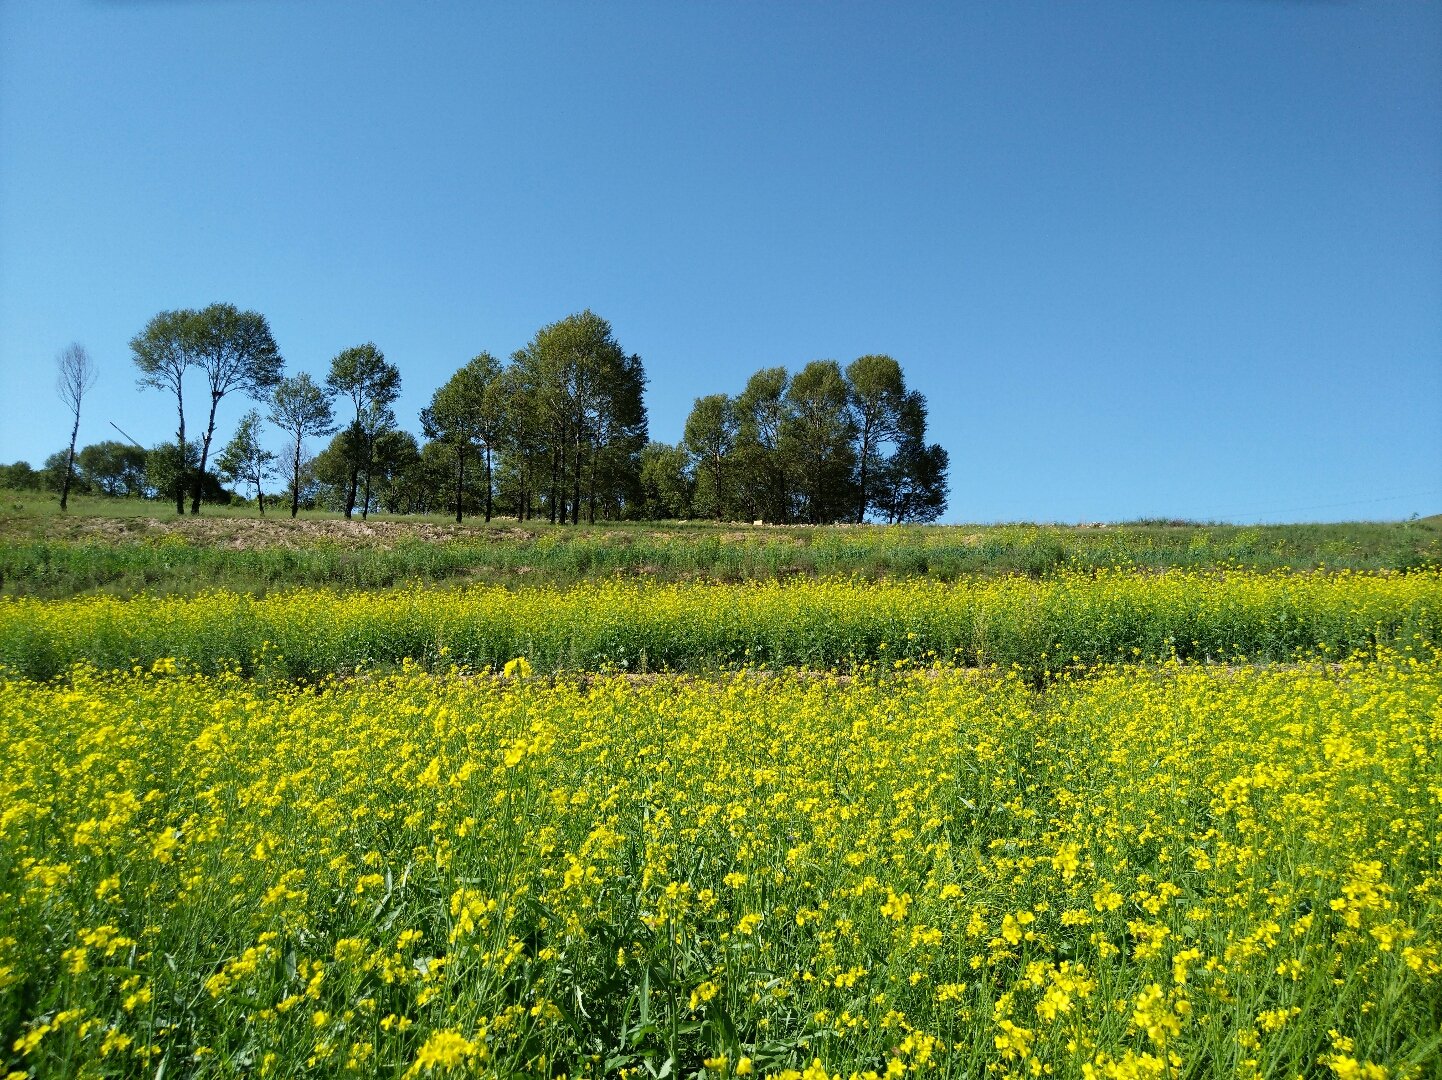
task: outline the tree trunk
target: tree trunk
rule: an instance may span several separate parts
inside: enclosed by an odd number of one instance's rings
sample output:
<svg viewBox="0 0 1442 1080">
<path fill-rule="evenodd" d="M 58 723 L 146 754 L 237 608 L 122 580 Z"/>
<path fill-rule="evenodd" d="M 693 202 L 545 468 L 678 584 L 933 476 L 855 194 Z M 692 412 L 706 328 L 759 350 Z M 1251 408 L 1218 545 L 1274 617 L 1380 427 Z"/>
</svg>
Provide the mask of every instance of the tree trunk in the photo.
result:
<svg viewBox="0 0 1442 1080">
<path fill-rule="evenodd" d="M 588 523 L 594 525 L 596 518 L 596 463 L 598 454 L 597 449 L 593 446 L 589 465 L 588 488 Z"/>
<path fill-rule="evenodd" d="M 551 524 L 555 524 L 557 520 L 557 511 L 558 493 L 557 470 L 558 466 L 557 459 L 558 451 L 564 454 L 565 436 L 564 424 L 561 424 L 560 439 L 552 445 L 550 457 L 549 498 L 549 519 Z"/>
<path fill-rule="evenodd" d="M 351 519 L 356 500 L 359 465 L 353 461 L 351 465 L 344 510 L 345 519 Z"/>
<path fill-rule="evenodd" d="M 577 423 L 575 441 L 575 463 L 573 483 L 572 516 L 571 521 L 573 525 L 577 525 L 579 521 L 581 494 L 581 475 L 582 445 L 581 426 Z"/>
<path fill-rule="evenodd" d="M 209 450 L 213 436 L 215 424 L 215 414 L 220 396 L 212 392 L 207 429 L 202 444 L 202 452 L 197 472 L 193 482 L 192 492 L 191 515 L 197 515 L 199 511 Z"/>
<path fill-rule="evenodd" d="M 260 476 L 258 472 L 255 481 L 259 511 L 260 516 L 263 517 L 265 512 L 264 503 L 264 499 Z"/>
<path fill-rule="evenodd" d="M 75 445 L 78 437 L 79 409 L 77 400 L 77 405 L 67 459 L 66 473 L 63 483 L 60 504 L 60 508 L 63 513 L 67 508 L 69 490 L 71 486 L 75 456 Z"/>
<path fill-rule="evenodd" d="M 869 416 L 863 423 L 860 439 L 860 452 L 858 483 L 858 511 L 856 521 L 859 525 L 864 522 L 867 505 L 867 497 L 866 492 L 868 475 L 867 466 L 871 450 L 872 434 L 872 424 Z"/>
<path fill-rule="evenodd" d="M 462 504 L 464 477 L 464 449 L 457 447 L 457 465 L 455 519 L 457 523 L 462 523 Z"/>
<path fill-rule="evenodd" d="M 368 519 L 368 511 L 371 494 L 371 475 L 373 467 L 372 442 L 371 438 L 367 435 L 366 444 L 365 473 L 364 492 L 361 505 L 363 521 Z"/>
<path fill-rule="evenodd" d="M 179 422 L 178 431 L 178 443 L 180 455 L 177 468 L 176 489 L 176 507 L 178 515 L 185 515 L 185 506 L 184 499 L 187 486 L 186 479 L 186 441 L 182 391 L 177 379 L 177 401 Z"/>
<path fill-rule="evenodd" d="M 485 522 L 489 523 L 492 517 L 493 495 L 492 450 L 489 440 L 486 445 L 486 497 L 484 515 Z"/>
<path fill-rule="evenodd" d="M 293 464 L 291 516 L 293 520 L 298 515 L 301 459 L 301 437 L 298 431 L 296 437 L 296 451 Z"/>
<path fill-rule="evenodd" d="M 722 457 L 719 451 L 713 455 L 713 481 L 715 505 L 715 519 L 718 523 L 722 521 L 723 513 L 722 490 L 723 471 L 722 466 Z"/>
</svg>

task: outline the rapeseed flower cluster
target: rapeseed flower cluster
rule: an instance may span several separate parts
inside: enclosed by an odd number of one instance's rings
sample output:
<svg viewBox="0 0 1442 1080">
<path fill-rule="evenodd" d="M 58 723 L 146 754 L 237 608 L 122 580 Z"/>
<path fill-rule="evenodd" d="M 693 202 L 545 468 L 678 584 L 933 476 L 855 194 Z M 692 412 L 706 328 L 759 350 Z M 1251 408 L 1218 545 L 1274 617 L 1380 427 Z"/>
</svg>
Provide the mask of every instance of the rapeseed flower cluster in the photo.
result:
<svg viewBox="0 0 1442 1080">
<path fill-rule="evenodd" d="M 1436 1074 L 1442 987 L 1442 669 L 1416 654 L 1281 667 L 1103 666 L 1040 688 L 1016 672 L 860 665 L 850 672 L 540 679 L 527 662 L 495 675 L 427 671 L 409 660 L 390 673 L 295 683 L 165 665 L 108 673 L 79 666 L 51 683 L 10 675 L 0 685 L 0 1075 L 345 1075 L 419 1078 L 463 1075 L 885 1077 L 935 1073 L 996 1077 L 1422 1077 Z"/>
</svg>

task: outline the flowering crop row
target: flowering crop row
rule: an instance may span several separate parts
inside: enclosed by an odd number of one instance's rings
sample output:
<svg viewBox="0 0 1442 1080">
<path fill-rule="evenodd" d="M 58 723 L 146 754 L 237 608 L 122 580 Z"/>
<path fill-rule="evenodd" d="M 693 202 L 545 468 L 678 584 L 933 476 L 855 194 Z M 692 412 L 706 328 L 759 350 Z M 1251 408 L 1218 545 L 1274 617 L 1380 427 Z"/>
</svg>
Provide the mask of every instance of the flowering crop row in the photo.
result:
<svg viewBox="0 0 1442 1080">
<path fill-rule="evenodd" d="M 862 669 L 852 680 L 802 675 L 571 681 L 427 673 L 410 663 L 383 677 L 292 684 L 222 675 L 72 671 L 63 683 L 10 678 L 0 691 L 0 1027 L 0 1069 L 36 1075 L 514 1075 L 905 1075 L 1109 1077 L 1435 1077 L 1442 1010 L 1442 757 L 1442 670 L 1428 660 L 1384 655 L 1377 662 L 1264 669 L 1106 668 L 1035 691 L 1016 674 Z M 632 617 L 720 618 L 685 591 L 620 594 Z M 329 641 L 345 641 L 338 604 L 309 596 L 289 601 Z M 1346 590 L 1436 590 L 1431 578 L 1306 585 L 1325 600 Z M 460 631 L 438 596 L 384 602 L 436 614 L 432 633 Z M 139 605 L 133 640 L 159 640 L 163 604 Z M 1212 583 L 1183 580 L 1158 594 L 1219 605 Z M 791 592 L 734 593 L 740 604 L 785 611 Z M 928 628 L 953 595 L 923 592 L 919 633 Z M 1247 579 L 1230 601 L 1240 609 L 1277 583 Z M 352 625 L 371 629 L 387 608 L 377 601 Z M 805 593 L 850 626 L 842 601 Z M 883 613 L 862 624 L 900 643 Z M 903 620 L 905 591 L 878 609 Z M 458 603 L 509 610 L 487 593 Z"/>
<path fill-rule="evenodd" d="M 615 581 L 560 590 L 416 589 L 359 595 L 306 589 L 261 597 L 215 592 L 191 599 L 97 597 L 60 602 L 21 600 L 0 603 L 0 663 L 29 676 L 49 677 L 82 660 L 113 669 L 175 657 L 196 670 L 250 669 L 264 662 L 286 675 L 312 677 L 410 658 L 430 667 L 492 668 L 522 654 L 543 670 L 712 670 L 725 667 L 798 665 L 822 669 L 871 661 L 1018 666 L 1031 675 L 1102 661 L 1167 658 L 1281 660 L 1375 650 L 1379 646 L 1429 648 L 1442 639 L 1442 573 L 1322 574 L 1106 571 L 1042 579 L 1010 578 L 944 584 L 922 580 L 874 584 L 840 580 L 734 585 L 644 585 Z"/>
</svg>

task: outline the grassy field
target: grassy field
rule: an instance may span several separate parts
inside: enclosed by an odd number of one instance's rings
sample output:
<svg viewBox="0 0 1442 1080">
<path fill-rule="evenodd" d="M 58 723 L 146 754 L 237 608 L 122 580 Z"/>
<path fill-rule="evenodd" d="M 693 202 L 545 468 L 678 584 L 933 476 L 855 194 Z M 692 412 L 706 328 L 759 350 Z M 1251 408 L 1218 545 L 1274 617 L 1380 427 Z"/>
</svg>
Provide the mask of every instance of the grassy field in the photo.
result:
<svg viewBox="0 0 1442 1080">
<path fill-rule="evenodd" d="M 150 517 L 151 506 L 81 502 L 73 515 L 11 502 L 0 521 L 0 959 L 0 1075 L 9 1080 L 84 1077 L 573 1077 L 828 1080 L 929 1076 L 1002 1080 L 1428 1080 L 1442 1074 L 1442 584 L 1437 519 L 1399 525 L 848 528 L 760 528 L 687 523 L 569 528 L 378 521 Z"/>
<path fill-rule="evenodd" d="M 188 595 L 219 586 L 255 594 L 302 585 L 374 590 L 413 581 L 450 584 L 566 585 L 599 577 L 633 577 L 662 581 L 744 581 L 844 575 L 874 579 L 924 577 L 946 582 L 974 576 L 1017 574 L 1040 577 L 1065 569 L 1246 567 L 1256 569 L 1400 570 L 1442 565 L 1442 517 L 1395 524 L 1248 526 L 1209 525 L 834 527 L 760 527 L 688 522 L 564 527 L 509 521 L 457 525 L 439 518 L 352 520 L 309 512 L 294 520 L 215 507 L 198 518 L 178 518 L 156 503 L 83 497 L 62 517 L 52 501 L 33 494 L 0 493 L 0 594 L 55 598 L 91 593 Z"/>
</svg>

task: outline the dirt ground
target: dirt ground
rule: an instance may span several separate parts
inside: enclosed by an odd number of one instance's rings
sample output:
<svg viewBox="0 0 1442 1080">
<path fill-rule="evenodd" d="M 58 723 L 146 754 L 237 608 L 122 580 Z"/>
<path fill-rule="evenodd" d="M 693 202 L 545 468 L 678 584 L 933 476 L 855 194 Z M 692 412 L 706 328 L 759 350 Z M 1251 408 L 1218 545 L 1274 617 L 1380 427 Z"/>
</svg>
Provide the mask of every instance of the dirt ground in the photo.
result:
<svg viewBox="0 0 1442 1080">
<path fill-rule="evenodd" d="M 0 514 L 0 537 L 108 544 L 183 542 L 232 550 L 311 547 L 319 545 L 387 549 L 408 541 L 439 543 L 462 541 L 474 544 L 527 543 L 553 535 L 560 543 L 581 541 L 622 547 L 639 542 L 692 541 L 705 534 L 725 544 L 745 543 L 763 536 L 769 545 L 779 542 L 803 547 L 808 538 L 795 534 L 799 528 L 809 532 L 812 527 L 768 525 L 714 530 L 709 527 L 583 526 L 578 531 L 542 523 L 525 526 L 478 522 L 452 523 L 384 519 L 290 518 L 283 512 L 263 517 L 211 516 L 106 516 L 85 514 L 34 516 Z"/>
<path fill-rule="evenodd" d="M 497 542 L 534 539 L 535 533 L 524 529 L 498 527 L 482 528 L 422 522 L 292 519 L 286 517 L 246 518 L 201 516 L 180 518 L 72 516 L 32 519 L 24 532 L 34 537 L 84 543 L 164 543 L 170 537 L 192 544 L 240 550 L 256 548 L 296 548 L 325 544 L 357 548 L 388 548 L 405 539 L 440 543 L 460 539 Z"/>
</svg>

